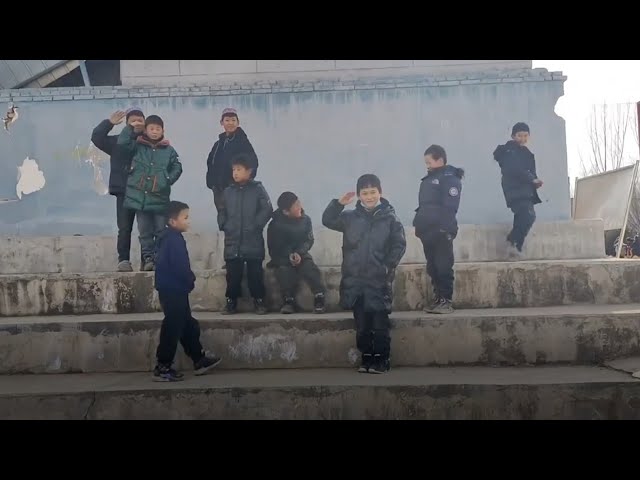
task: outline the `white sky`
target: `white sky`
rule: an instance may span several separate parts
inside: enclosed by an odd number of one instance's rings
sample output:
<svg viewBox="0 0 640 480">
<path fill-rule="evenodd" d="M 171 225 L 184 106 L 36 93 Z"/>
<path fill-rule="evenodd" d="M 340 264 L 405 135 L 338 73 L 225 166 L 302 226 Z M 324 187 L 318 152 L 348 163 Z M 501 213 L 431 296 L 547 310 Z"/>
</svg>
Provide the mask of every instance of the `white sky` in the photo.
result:
<svg viewBox="0 0 640 480">
<path fill-rule="evenodd" d="M 533 60 L 533 68 L 546 68 L 550 71 L 562 71 L 568 78 L 564 85 L 565 96 L 561 97 L 556 106 L 556 113 L 564 118 L 566 124 L 567 146 L 569 173 L 572 178 L 577 175 L 581 175 L 581 170 L 579 156 L 579 148 L 587 148 L 588 137 L 586 133 L 589 115 L 593 104 L 636 102 L 640 101 L 640 60 Z M 633 143 L 631 148 L 636 148 L 637 144 Z M 634 152 L 636 158 L 640 155 Z"/>
</svg>

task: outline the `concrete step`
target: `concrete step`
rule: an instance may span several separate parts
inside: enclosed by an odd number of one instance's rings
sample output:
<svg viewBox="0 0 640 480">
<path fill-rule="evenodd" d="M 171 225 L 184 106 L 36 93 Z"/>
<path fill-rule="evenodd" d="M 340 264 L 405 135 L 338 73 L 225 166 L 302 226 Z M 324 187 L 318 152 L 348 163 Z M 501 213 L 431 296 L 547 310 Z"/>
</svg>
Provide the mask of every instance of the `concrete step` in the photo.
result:
<svg viewBox="0 0 640 480">
<path fill-rule="evenodd" d="M 392 315 L 392 361 L 394 366 L 502 365 L 549 364 L 601 364 L 610 359 L 640 355 L 640 305 L 578 306 L 522 309 L 496 309 L 459 311 L 449 316 L 430 315 L 419 312 L 397 312 Z M 161 314 L 138 314 L 134 315 L 113 315 L 5 318 L 0 320 L 0 373 L 44 373 L 149 371 L 153 368 L 161 323 Z M 349 312 L 322 315 L 302 314 L 257 316 L 249 313 L 228 317 L 213 313 L 197 313 L 201 328 L 201 339 L 205 348 L 222 356 L 222 369 L 242 369 L 354 367 L 360 359 L 355 344 L 354 322 Z M 179 347 L 176 365 L 179 369 L 190 370 L 192 366 Z"/>
<path fill-rule="evenodd" d="M 260 419 L 283 420 L 326 419 L 408 419 L 545 420 L 640 419 L 640 382 L 628 374 L 597 367 L 558 367 L 505 368 L 498 369 L 485 367 L 395 369 L 384 375 L 358 374 L 352 369 L 239 371 L 214 373 L 200 377 L 187 376 L 185 381 L 169 384 L 152 382 L 149 373 L 43 376 L 0 376 L 0 419 L 210 419 L 241 420 Z"/>
<path fill-rule="evenodd" d="M 116 236 L 70 236 L 52 237 L 2 236 L 0 240 L 0 274 L 47 273 L 82 273 L 114 271 L 116 266 Z M 604 226 L 601 219 L 566 222 L 536 223 L 528 239 L 522 260 L 546 259 L 580 259 L 601 258 L 605 256 L 604 241 Z M 461 262 L 509 261 L 505 238 L 510 229 L 510 225 L 461 225 L 459 234 L 454 243 L 456 259 Z M 185 235 L 189 246 L 193 267 L 200 270 L 220 269 L 223 264 L 223 233 L 190 233 Z M 322 228 L 316 228 L 316 242 L 311 252 L 318 266 L 339 266 L 341 262 L 341 234 Z M 407 251 L 402 261 L 403 264 L 424 263 L 424 256 L 421 242 L 414 236 L 412 227 L 407 227 Z M 139 265 L 139 245 L 135 237 L 132 246 L 132 259 L 137 269 Z"/>
<path fill-rule="evenodd" d="M 604 259 L 594 260 L 469 263 L 457 264 L 454 302 L 457 308 L 480 308 L 533 307 L 576 304 L 619 304 L 640 302 L 640 264 L 637 260 Z M 152 273 L 121 273 L 4 275 L 0 276 L 0 316 L 115 313 L 141 313 L 159 310 Z M 398 311 L 420 310 L 426 302 L 431 302 L 431 289 L 424 265 L 402 265 L 397 271 L 393 294 L 394 309 Z M 190 295 L 193 311 L 219 311 L 223 308 L 226 282 L 224 271 L 198 271 L 195 291 Z M 328 309 L 338 311 L 340 272 L 339 267 L 322 267 L 322 271 L 328 290 Z M 279 307 L 279 291 L 271 270 L 266 268 L 267 302 L 274 307 Z M 305 285 L 297 298 L 304 308 L 310 311 L 312 303 L 311 295 Z M 247 308 L 247 302 L 240 307 Z"/>
</svg>

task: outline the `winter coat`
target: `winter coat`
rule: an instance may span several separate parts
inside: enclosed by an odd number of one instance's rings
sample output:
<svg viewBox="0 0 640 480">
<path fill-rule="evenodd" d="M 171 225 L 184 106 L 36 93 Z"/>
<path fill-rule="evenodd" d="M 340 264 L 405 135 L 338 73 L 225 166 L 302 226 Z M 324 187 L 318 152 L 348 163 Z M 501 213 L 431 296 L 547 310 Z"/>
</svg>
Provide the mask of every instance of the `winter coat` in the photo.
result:
<svg viewBox="0 0 640 480">
<path fill-rule="evenodd" d="M 108 135 L 114 126 L 108 118 L 96 126 L 92 133 L 91 140 L 94 145 L 110 157 L 109 193 L 112 195 L 124 195 L 126 188 L 127 177 L 133 154 L 121 146 L 117 144 L 118 139 L 118 135 Z"/>
<path fill-rule="evenodd" d="M 339 201 L 334 198 L 323 213 L 322 222 L 327 228 L 343 233 L 343 258 L 341 271 L 340 296 L 341 307 L 352 310 L 359 297 L 363 297 L 365 312 L 391 312 L 392 304 L 392 283 L 396 268 L 400 262 L 406 250 L 406 241 L 404 227 L 397 217 L 393 208 L 386 199 L 381 199 L 381 204 L 372 211 L 367 211 L 359 201 L 355 209 L 346 211 Z"/>
<path fill-rule="evenodd" d="M 155 289 L 161 292 L 189 293 L 194 289 L 195 283 L 195 276 L 191 269 L 187 245 L 182 233 L 168 226 L 160 237 L 155 266 Z"/>
<path fill-rule="evenodd" d="M 280 208 L 274 212 L 267 230 L 267 241 L 270 258 L 269 267 L 287 266 L 290 265 L 289 256 L 294 253 L 298 253 L 304 260 L 313 260 L 309 252 L 314 243 L 314 238 L 311 219 L 303 212 L 302 218 L 291 218 L 285 215 Z"/>
<path fill-rule="evenodd" d="M 502 175 L 502 187 L 507 206 L 509 208 L 516 203 L 523 201 L 531 201 L 534 205 L 541 203 L 536 187 L 532 182 L 537 178 L 535 158 L 534 154 L 525 146 L 521 146 L 516 142 L 512 140 L 503 145 L 499 145 L 494 152 L 494 158 L 500 166 Z"/>
<path fill-rule="evenodd" d="M 133 158 L 128 173 L 124 206 L 128 209 L 163 214 L 166 210 L 170 201 L 171 187 L 180 177 L 182 173 L 182 166 L 179 160 L 178 154 L 166 139 L 162 139 L 158 142 L 153 142 L 144 134 L 136 138 L 133 134 L 133 128 L 127 125 L 122 131 L 118 139 L 118 145 L 133 153 Z"/>
<path fill-rule="evenodd" d="M 449 165 L 443 167 L 430 171 L 421 181 L 418 201 L 419 205 L 413 222 L 415 229 L 416 236 L 423 238 L 431 234 L 444 231 L 454 237 L 458 234 L 458 225 L 456 217 L 460 202 L 462 189 L 462 184 L 461 180 L 465 170 Z"/>
<path fill-rule="evenodd" d="M 258 166 L 258 159 L 252 145 L 243 129 L 238 127 L 232 136 L 228 136 L 223 132 L 213 146 L 207 158 L 207 169 L 206 180 L 208 188 L 222 191 L 227 187 L 234 183 L 232 175 L 232 159 L 239 154 L 243 153 L 249 155 L 254 162 L 252 174 L 252 178 L 256 177 Z"/>
<path fill-rule="evenodd" d="M 265 256 L 264 238 L 263 231 L 273 212 L 271 201 L 262 183 L 258 181 L 252 180 L 242 185 L 235 183 L 224 189 L 224 208 L 219 212 L 218 219 L 220 230 L 224 232 L 224 260 L 240 259 L 264 260 Z"/>
</svg>

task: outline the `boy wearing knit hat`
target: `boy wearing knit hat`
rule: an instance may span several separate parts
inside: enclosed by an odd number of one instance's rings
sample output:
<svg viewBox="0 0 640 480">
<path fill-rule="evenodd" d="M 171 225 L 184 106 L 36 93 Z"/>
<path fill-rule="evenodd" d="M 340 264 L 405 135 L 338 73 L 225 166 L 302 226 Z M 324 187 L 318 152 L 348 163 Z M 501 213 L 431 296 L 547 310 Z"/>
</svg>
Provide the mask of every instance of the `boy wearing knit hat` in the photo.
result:
<svg viewBox="0 0 640 480">
<path fill-rule="evenodd" d="M 132 127 L 135 136 L 143 134 L 145 118 L 140 108 L 133 107 L 125 111 L 116 111 L 109 118 L 104 120 L 92 131 L 91 142 L 99 149 L 110 156 L 109 193 L 116 197 L 116 213 L 118 232 L 117 242 L 118 262 L 117 270 L 121 272 L 129 272 L 133 271 L 130 259 L 131 236 L 135 215 L 135 211 L 124 208 L 127 173 L 131 163 L 132 154 L 117 145 L 118 135 L 108 135 L 114 126 L 119 124 L 126 120 L 126 124 Z"/>
<path fill-rule="evenodd" d="M 280 286 L 283 302 L 281 313 L 290 315 L 296 311 L 295 295 L 301 279 L 306 281 L 314 295 L 314 313 L 325 313 L 325 289 L 320 272 L 309 252 L 314 243 L 314 238 L 311 219 L 305 214 L 300 201 L 293 192 L 284 192 L 279 197 L 277 203 L 278 208 L 273 215 L 267 231 L 267 241 L 269 253 L 271 258 L 268 267 L 275 269 L 275 275 Z"/>
<path fill-rule="evenodd" d="M 258 159 L 252 145 L 243 129 L 241 128 L 237 111 L 232 108 L 225 108 L 221 115 L 220 124 L 224 131 L 219 135 L 210 152 L 207 159 L 207 170 L 206 179 L 207 187 L 213 191 L 214 203 L 218 214 L 223 207 L 224 203 L 224 197 L 223 193 L 226 188 L 234 183 L 232 173 L 232 159 L 239 154 L 247 155 L 251 160 L 252 178 L 256 177 L 258 166 Z"/>
<path fill-rule="evenodd" d="M 132 153 L 133 157 L 128 175 L 124 206 L 136 212 L 143 263 L 142 271 L 154 271 L 156 244 L 166 225 L 166 213 L 170 201 L 171 187 L 182 175 L 182 166 L 177 152 L 164 137 L 164 123 L 158 115 L 151 115 L 146 119 L 144 133 L 137 137 L 132 126 L 127 125 L 118 137 L 118 145 Z"/>
<path fill-rule="evenodd" d="M 502 187 L 507 207 L 514 213 L 513 227 L 506 239 L 514 251 L 510 252 L 515 256 L 522 252 L 525 239 L 536 219 L 534 205 L 541 203 L 537 191 L 544 183 L 537 177 L 535 156 L 526 146 L 529 140 L 530 132 L 529 126 L 523 122 L 517 122 L 512 129 L 512 139 L 505 144 L 497 147 L 493 154 L 501 169 L 502 177 Z"/>
</svg>

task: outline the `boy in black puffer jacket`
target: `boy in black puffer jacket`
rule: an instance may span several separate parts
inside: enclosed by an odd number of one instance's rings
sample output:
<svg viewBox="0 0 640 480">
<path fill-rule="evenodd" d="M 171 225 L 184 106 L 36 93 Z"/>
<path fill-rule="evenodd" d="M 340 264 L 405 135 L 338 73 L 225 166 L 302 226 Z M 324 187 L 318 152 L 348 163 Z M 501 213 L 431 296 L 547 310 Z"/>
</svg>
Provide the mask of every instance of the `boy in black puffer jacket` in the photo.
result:
<svg viewBox="0 0 640 480">
<path fill-rule="evenodd" d="M 529 140 L 530 130 L 526 123 L 520 122 L 514 125 L 512 129 L 512 140 L 503 145 L 499 145 L 494 152 L 494 158 L 500 166 L 502 175 L 502 187 L 507 206 L 514 213 L 513 227 L 506 240 L 518 253 L 522 252 L 524 242 L 536 219 L 534 205 L 542 203 L 536 191 L 544 184 L 537 176 L 536 169 L 535 156 L 526 146 Z"/>
<path fill-rule="evenodd" d="M 320 272 L 309 252 L 314 243 L 314 239 L 311 219 L 305 213 L 297 196 L 291 192 L 284 192 L 277 200 L 278 209 L 274 213 L 267 231 L 267 241 L 271 260 L 267 266 L 275 269 L 275 275 L 279 283 L 284 303 L 280 313 L 287 314 L 294 313 L 296 309 L 295 294 L 301 277 L 307 282 L 314 296 L 314 313 L 325 313 L 325 288 L 322 281 Z"/>
<path fill-rule="evenodd" d="M 241 294 L 241 283 L 246 262 L 249 289 L 254 301 L 256 314 L 266 314 L 266 308 L 264 304 L 265 292 L 262 263 L 265 257 L 265 251 L 263 231 L 273 212 L 272 204 L 262 183 L 253 179 L 252 173 L 255 166 L 255 160 L 253 156 L 241 154 L 232 159 L 232 167 L 234 183 L 224 190 L 224 204 L 218 215 L 219 228 L 224 234 L 224 257 L 226 264 L 226 278 L 227 282 L 225 314 L 237 313 L 237 300 Z"/>
<path fill-rule="evenodd" d="M 340 299 L 343 309 L 353 310 L 357 333 L 356 340 L 358 349 L 362 354 L 362 363 L 359 369 L 360 373 L 386 373 L 390 368 L 390 322 L 389 317 L 392 307 L 392 283 L 395 276 L 395 271 L 406 250 L 406 241 L 404 227 L 397 217 L 393 208 L 386 199 L 381 197 L 382 190 L 379 178 L 371 173 L 360 177 L 357 182 L 357 189 L 359 200 L 354 210 L 344 211 L 344 207 L 354 199 L 356 193 L 352 192 L 346 194 L 340 199 L 333 199 L 323 214 L 322 222 L 327 228 L 343 233 L 343 260 L 341 270 Z"/>
</svg>

